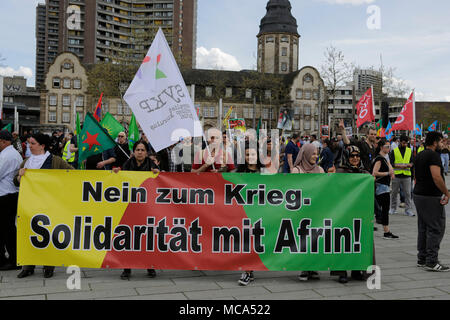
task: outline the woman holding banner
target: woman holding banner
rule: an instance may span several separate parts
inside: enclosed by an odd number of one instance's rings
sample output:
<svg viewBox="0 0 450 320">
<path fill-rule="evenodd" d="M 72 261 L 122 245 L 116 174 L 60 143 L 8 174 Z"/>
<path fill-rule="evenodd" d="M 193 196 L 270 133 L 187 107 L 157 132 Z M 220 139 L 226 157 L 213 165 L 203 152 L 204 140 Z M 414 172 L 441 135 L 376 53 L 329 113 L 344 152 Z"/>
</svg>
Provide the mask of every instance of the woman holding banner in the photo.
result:
<svg viewBox="0 0 450 320">
<path fill-rule="evenodd" d="M 246 142 L 245 149 L 245 164 L 240 164 L 235 172 L 244 173 L 260 173 L 261 169 L 260 163 L 258 159 L 258 149 L 250 147 L 249 142 Z M 241 276 L 241 277 L 238 281 L 239 284 L 243 286 L 247 286 L 250 281 L 254 281 L 254 276 L 253 271 L 245 271 Z"/>
<path fill-rule="evenodd" d="M 324 171 L 317 163 L 318 154 L 318 150 L 315 145 L 311 143 L 312 144 L 306 144 L 301 148 L 294 164 L 294 168 L 292 169 L 291 173 L 301 173 L 299 174 L 308 173 L 324 173 Z M 319 279 L 319 273 L 315 271 L 302 271 L 298 277 L 300 281 L 306 281 L 310 279 Z"/>
<path fill-rule="evenodd" d="M 29 147 L 31 152 L 31 156 L 23 161 L 18 172 L 14 179 L 15 186 L 20 186 L 21 179 L 25 174 L 27 169 L 75 169 L 58 156 L 52 155 L 49 151 L 51 141 L 49 136 L 41 133 L 31 135 Z M 23 266 L 22 270 L 17 277 L 22 278 L 27 277 L 34 274 L 35 265 L 30 265 L 28 266 Z M 44 266 L 44 278 L 49 278 L 53 276 L 55 266 Z"/>
<path fill-rule="evenodd" d="M 123 164 L 122 170 L 127 171 L 151 171 L 154 173 L 159 173 L 160 171 L 155 163 L 148 157 L 149 151 L 149 145 L 142 140 L 140 140 L 134 144 L 133 148 L 133 152 L 134 156 L 132 157 Z M 131 269 L 124 269 L 121 275 L 121 279 L 128 280 L 131 276 Z M 147 269 L 148 276 L 152 278 L 156 277 L 156 271 L 153 269 Z M 121 169 L 119 168 L 114 168 L 113 171 L 117 174 Z"/>
<path fill-rule="evenodd" d="M 342 158 L 342 164 L 336 171 L 336 173 L 349 173 L 370 174 L 365 169 L 362 164 L 361 159 L 361 154 L 359 149 L 357 146 L 349 145 L 343 153 Z M 339 283 L 348 283 L 347 271 L 331 271 L 330 274 L 331 275 L 339 276 Z M 351 273 L 351 277 L 356 280 L 364 280 L 364 275 L 361 271 L 357 271 L 353 270 Z"/>
</svg>

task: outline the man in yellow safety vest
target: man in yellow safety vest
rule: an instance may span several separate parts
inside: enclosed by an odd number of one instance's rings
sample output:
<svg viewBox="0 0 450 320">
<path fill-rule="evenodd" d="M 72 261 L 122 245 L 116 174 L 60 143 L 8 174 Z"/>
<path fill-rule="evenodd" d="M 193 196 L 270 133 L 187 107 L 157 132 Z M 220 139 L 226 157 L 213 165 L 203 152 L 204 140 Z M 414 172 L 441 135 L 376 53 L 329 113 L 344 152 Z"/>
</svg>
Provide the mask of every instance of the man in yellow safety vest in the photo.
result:
<svg viewBox="0 0 450 320">
<path fill-rule="evenodd" d="M 70 146 L 73 135 L 72 133 L 69 133 L 67 138 L 67 142 L 66 142 L 63 150 L 63 154 L 62 158 L 71 165 L 73 165 L 75 161 L 75 152 L 71 152 Z"/>
<path fill-rule="evenodd" d="M 397 208 L 398 195 L 401 187 L 405 197 L 405 214 L 409 216 L 415 216 L 414 212 L 412 211 L 411 190 L 411 168 L 413 167 L 412 150 L 408 145 L 409 139 L 405 134 L 400 137 L 400 143 L 398 147 L 391 151 L 390 156 L 389 154 L 390 161 L 394 169 L 395 177 L 392 181 L 391 201 L 390 210 L 390 214 L 396 214 Z"/>
</svg>

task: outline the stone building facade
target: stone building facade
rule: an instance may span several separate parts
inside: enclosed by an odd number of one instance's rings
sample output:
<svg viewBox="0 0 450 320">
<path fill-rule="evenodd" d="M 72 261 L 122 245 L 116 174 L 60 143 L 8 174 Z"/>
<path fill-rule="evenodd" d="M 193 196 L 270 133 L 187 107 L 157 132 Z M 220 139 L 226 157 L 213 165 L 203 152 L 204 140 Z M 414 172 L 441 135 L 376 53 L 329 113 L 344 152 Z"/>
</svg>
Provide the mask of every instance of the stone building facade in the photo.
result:
<svg viewBox="0 0 450 320">
<path fill-rule="evenodd" d="M 299 40 L 300 36 L 297 30 L 297 24 L 296 20 L 291 13 L 291 3 L 287 0 L 271 0 L 266 5 L 267 12 L 265 16 L 261 21 L 260 30 L 257 36 L 258 42 L 258 54 L 257 61 L 258 71 L 264 73 L 287 74 L 298 70 L 299 64 Z"/>
</svg>

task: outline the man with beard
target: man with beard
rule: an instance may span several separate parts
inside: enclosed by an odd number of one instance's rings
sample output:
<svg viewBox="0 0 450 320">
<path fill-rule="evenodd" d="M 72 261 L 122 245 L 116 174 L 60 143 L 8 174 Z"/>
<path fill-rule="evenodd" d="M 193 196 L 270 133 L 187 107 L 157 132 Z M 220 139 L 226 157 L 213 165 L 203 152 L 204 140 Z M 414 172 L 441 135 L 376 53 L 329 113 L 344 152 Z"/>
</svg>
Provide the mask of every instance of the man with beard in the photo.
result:
<svg viewBox="0 0 450 320">
<path fill-rule="evenodd" d="M 450 194 L 446 186 L 441 159 L 438 152 L 442 147 L 443 135 L 438 132 L 430 132 L 427 136 L 425 142 L 426 149 L 417 155 L 415 162 L 415 169 L 416 183 L 413 194 L 414 203 L 416 207 L 418 219 L 418 240 L 417 244 L 418 254 L 418 261 L 417 266 L 429 271 L 442 272 L 450 271 L 449 267 L 440 264 L 438 258 L 439 248 L 445 232 L 446 220 L 445 206 L 449 201 Z"/>
</svg>

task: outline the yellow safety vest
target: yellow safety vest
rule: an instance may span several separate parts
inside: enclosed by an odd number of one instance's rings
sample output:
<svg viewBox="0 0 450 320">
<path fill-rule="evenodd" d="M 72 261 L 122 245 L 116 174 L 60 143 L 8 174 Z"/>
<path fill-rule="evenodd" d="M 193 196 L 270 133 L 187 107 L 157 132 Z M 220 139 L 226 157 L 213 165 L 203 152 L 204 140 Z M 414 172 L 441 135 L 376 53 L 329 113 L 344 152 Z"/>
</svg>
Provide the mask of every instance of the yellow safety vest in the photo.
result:
<svg viewBox="0 0 450 320">
<path fill-rule="evenodd" d="M 422 150 L 423 152 L 425 148 L 424 147 L 424 146 L 420 146 L 418 150 L 418 153 L 422 152 Z"/>
<path fill-rule="evenodd" d="M 70 158 L 68 159 L 69 150 L 70 146 L 70 141 L 68 141 L 65 146 L 63 152 L 63 159 L 68 162 L 74 162 L 75 160 L 75 152 L 72 152 Z"/>
<path fill-rule="evenodd" d="M 410 164 L 410 163 L 412 152 L 411 148 L 407 147 L 403 158 L 399 149 L 399 148 L 394 149 L 394 154 L 395 158 L 394 167 L 395 165 L 404 164 Z M 409 168 L 405 169 L 394 169 L 395 175 L 399 175 L 402 174 L 406 176 L 411 176 L 411 170 L 412 169 Z"/>
</svg>

